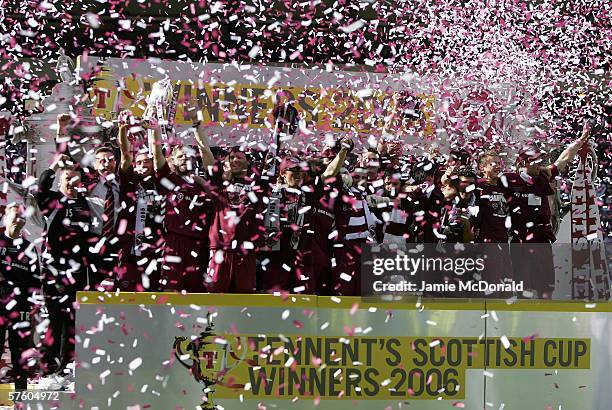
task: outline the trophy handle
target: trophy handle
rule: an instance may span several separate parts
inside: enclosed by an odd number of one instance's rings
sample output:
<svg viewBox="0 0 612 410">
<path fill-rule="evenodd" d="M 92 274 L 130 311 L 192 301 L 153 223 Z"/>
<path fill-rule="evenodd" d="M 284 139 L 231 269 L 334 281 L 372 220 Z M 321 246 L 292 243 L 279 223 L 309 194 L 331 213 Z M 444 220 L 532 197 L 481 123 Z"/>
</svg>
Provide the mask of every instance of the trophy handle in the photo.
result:
<svg viewBox="0 0 612 410">
<path fill-rule="evenodd" d="M 178 337 L 175 337 L 175 341 L 173 346 L 176 359 L 180 363 L 187 369 L 193 369 L 194 363 L 189 364 L 184 361 L 180 356 L 188 355 L 191 349 L 189 347 L 190 341 L 187 337 L 182 336 Z"/>
<path fill-rule="evenodd" d="M 239 344 L 243 347 L 242 352 L 240 356 L 236 355 L 235 352 L 230 349 L 229 343 L 225 345 L 224 350 L 225 350 L 222 361 L 221 366 L 222 371 L 219 378 L 221 382 L 226 375 L 233 370 L 246 358 L 247 352 L 247 344 L 242 342 L 241 337 L 237 336 L 236 338 L 239 342 Z M 236 361 L 230 366 L 227 359 L 228 355 L 229 355 Z"/>
</svg>

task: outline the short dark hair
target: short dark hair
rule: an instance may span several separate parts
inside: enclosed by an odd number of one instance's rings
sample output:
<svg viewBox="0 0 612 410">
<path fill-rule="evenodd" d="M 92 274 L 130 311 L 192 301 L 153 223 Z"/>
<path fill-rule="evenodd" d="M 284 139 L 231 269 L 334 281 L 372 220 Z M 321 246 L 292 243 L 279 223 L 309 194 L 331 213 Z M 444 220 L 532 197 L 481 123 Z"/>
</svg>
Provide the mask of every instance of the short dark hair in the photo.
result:
<svg viewBox="0 0 612 410">
<path fill-rule="evenodd" d="M 411 173 L 414 180 L 416 184 L 420 184 L 424 182 L 429 177 L 433 177 L 435 173 L 436 168 L 433 162 L 426 160 L 416 164 Z"/>
<path fill-rule="evenodd" d="M 111 146 L 102 146 L 100 147 L 98 147 L 95 151 L 95 155 L 99 154 L 100 153 L 106 152 L 114 155 L 115 153 Z"/>
<path fill-rule="evenodd" d="M 461 192 L 460 191 L 461 186 L 458 173 L 454 173 L 445 179 L 444 183 L 441 184 L 444 186 L 449 186 L 457 190 L 457 192 Z"/>
<path fill-rule="evenodd" d="M 83 170 L 80 167 L 67 165 L 59 169 L 61 176 L 61 173 L 66 172 L 73 172 L 77 173 L 80 179 L 83 180 L 84 178 Z"/>
<path fill-rule="evenodd" d="M 470 167 L 466 166 L 462 166 L 456 171 L 456 175 L 459 177 L 465 177 L 472 178 L 476 179 L 477 177 L 476 172 Z"/>
<path fill-rule="evenodd" d="M 467 151 L 463 149 L 454 149 L 450 151 L 450 158 L 452 158 L 458 161 L 462 165 L 468 165 L 470 161 L 471 157 L 470 153 Z"/>
</svg>

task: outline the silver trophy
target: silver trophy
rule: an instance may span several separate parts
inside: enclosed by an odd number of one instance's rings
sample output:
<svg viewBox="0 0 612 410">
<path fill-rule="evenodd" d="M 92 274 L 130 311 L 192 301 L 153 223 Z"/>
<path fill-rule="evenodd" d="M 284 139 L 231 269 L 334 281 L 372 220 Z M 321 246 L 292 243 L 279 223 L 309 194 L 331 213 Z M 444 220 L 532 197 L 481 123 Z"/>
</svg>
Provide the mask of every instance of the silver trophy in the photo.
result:
<svg viewBox="0 0 612 410">
<path fill-rule="evenodd" d="M 173 136 L 174 128 L 173 126 L 176 113 L 176 106 L 177 94 L 169 79 L 164 79 L 154 83 L 150 94 L 147 99 L 147 106 L 142 117 L 143 121 L 153 124 L 159 124 L 161 135 L 163 141 L 167 141 Z"/>
</svg>

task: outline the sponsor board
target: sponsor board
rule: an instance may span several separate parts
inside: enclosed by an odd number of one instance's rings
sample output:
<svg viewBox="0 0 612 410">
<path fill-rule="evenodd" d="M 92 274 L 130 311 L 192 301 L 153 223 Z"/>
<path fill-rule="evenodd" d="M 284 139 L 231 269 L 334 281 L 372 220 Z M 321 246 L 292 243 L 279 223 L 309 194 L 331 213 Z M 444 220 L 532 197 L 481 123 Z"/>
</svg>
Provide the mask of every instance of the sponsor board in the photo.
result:
<svg viewBox="0 0 612 410">
<path fill-rule="evenodd" d="M 111 294 L 81 293 L 77 321 L 77 395 L 86 407 L 104 404 L 116 409 L 138 406 L 154 409 L 195 408 L 255 409 L 259 405 L 283 409 L 321 408 L 325 409 L 378 408 L 409 402 L 412 409 L 433 409 L 455 407 L 483 408 L 488 401 L 496 408 L 541 408 L 552 407 L 598 409 L 610 401 L 609 378 L 611 357 L 609 348 L 611 305 L 568 302 L 457 300 L 409 300 L 401 303 L 371 302 L 355 298 L 300 296 L 246 295 Z M 533 392 L 518 395 L 517 391 Z"/>
</svg>

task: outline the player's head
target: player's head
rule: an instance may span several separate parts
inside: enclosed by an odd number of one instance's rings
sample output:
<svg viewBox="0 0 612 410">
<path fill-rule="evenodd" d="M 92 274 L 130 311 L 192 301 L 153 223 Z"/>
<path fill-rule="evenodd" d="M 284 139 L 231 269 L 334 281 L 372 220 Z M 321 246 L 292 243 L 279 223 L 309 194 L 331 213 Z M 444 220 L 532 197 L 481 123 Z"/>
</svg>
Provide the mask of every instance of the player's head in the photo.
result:
<svg viewBox="0 0 612 410">
<path fill-rule="evenodd" d="M 94 168 L 100 176 L 105 177 L 114 173 L 116 169 L 116 161 L 114 153 L 112 148 L 104 146 L 96 149 L 95 154 Z"/>
<path fill-rule="evenodd" d="M 441 190 L 444 197 L 446 201 L 452 201 L 459 195 L 460 191 L 460 183 L 458 175 L 454 174 L 449 177 L 442 185 Z"/>
<path fill-rule="evenodd" d="M 546 156 L 544 152 L 540 150 L 537 146 L 528 146 L 520 150 L 516 164 L 518 169 L 525 172 L 530 175 L 536 175 L 539 173 L 539 169 L 543 164 Z"/>
<path fill-rule="evenodd" d="M 224 163 L 224 168 L 229 171 L 232 177 L 240 177 L 245 176 L 248 171 L 249 164 L 249 160 L 246 153 L 237 146 L 235 146 L 230 149 L 229 153 L 225 156 Z"/>
<path fill-rule="evenodd" d="M 368 179 L 371 181 L 378 179 L 378 174 L 380 167 L 380 158 L 377 152 L 371 149 L 365 151 L 361 154 L 360 161 L 360 167 L 366 171 Z"/>
<path fill-rule="evenodd" d="M 459 182 L 459 194 L 461 198 L 465 200 L 470 197 L 474 190 L 477 177 L 475 171 L 471 167 L 467 166 L 461 166 L 457 171 L 457 175 Z"/>
<path fill-rule="evenodd" d="M 435 174 L 435 164 L 429 160 L 425 160 L 416 164 L 415 164 L 411 171 L 411 175 L 414 180 L 414 184 L 418 184 L 433 183 Z"/>
<path fill-rule="evenodd" d="M 301 165 L 301 161 L 296 157 L 287 157 L 282 160 L 280 167 L 280 172 L 284 182 L 287 186 L 291 188 L 295 188 L 299 189 L 302 185 L 304 181 L 305 173 Z"/>
<path fill-rule="evenodd" d="M 146 150 L 141 150 L 136 153 L 134 160 L 134 171 L 144 179 L 152 176 L 154 172 L 154 166 L 151 154 Z"/>
<path fill-rule="evenodd" d="M 469 165 L 471 158 L 470 153 L 463 149 L 454 149 L 451 150 L 447 161 L 447 165 L 456 167 Z"/>
<path fill-rule="evenodd" d="M 494 178 L 498 176 L 502 170 L 501 158 L 497 151 L 489 150 L 484 152 L 480 157 L 478 162 L 478 166 L 479 170 L 485 178 Z"/>
<path fill-rule="evenodd" d="M 174 171 L 175 172 L 180 175 L 186 175 L 192 172 L 193 168 L 193 162 L 195 155 L 195 151 L 190 147 L 182 145 L 178 145 L 173 148 L 169 161 Z"/>
<path fill-rule="evenodd" d="M 60 170 L 59 187 L 59 191 L 64 195 L 69 198 L 75 199 L 77 196 L 82 184 L 81 179 L 81 174 L 76 168 L 72 167 L 65 167 Z"/>
<path fill-rule="evenodd" d="M 9 236 L 14 237 L 19 236 L 26 222 L 24 215 L 25 210 L 23 205 L 14 202 L 9 204 L 6 206 L 4 218 L 3 218 L 6 229 Z"/>
<path fill-rule="evenodd" d="M 393 170 L 390 170 L 385 172 L 384 182 L 384 186 L 385 194 L 390 197 L 396 197 L 400 193 L 402 188 L 402 184 L 401 175 L 397 172 Z"/>
</svg>

